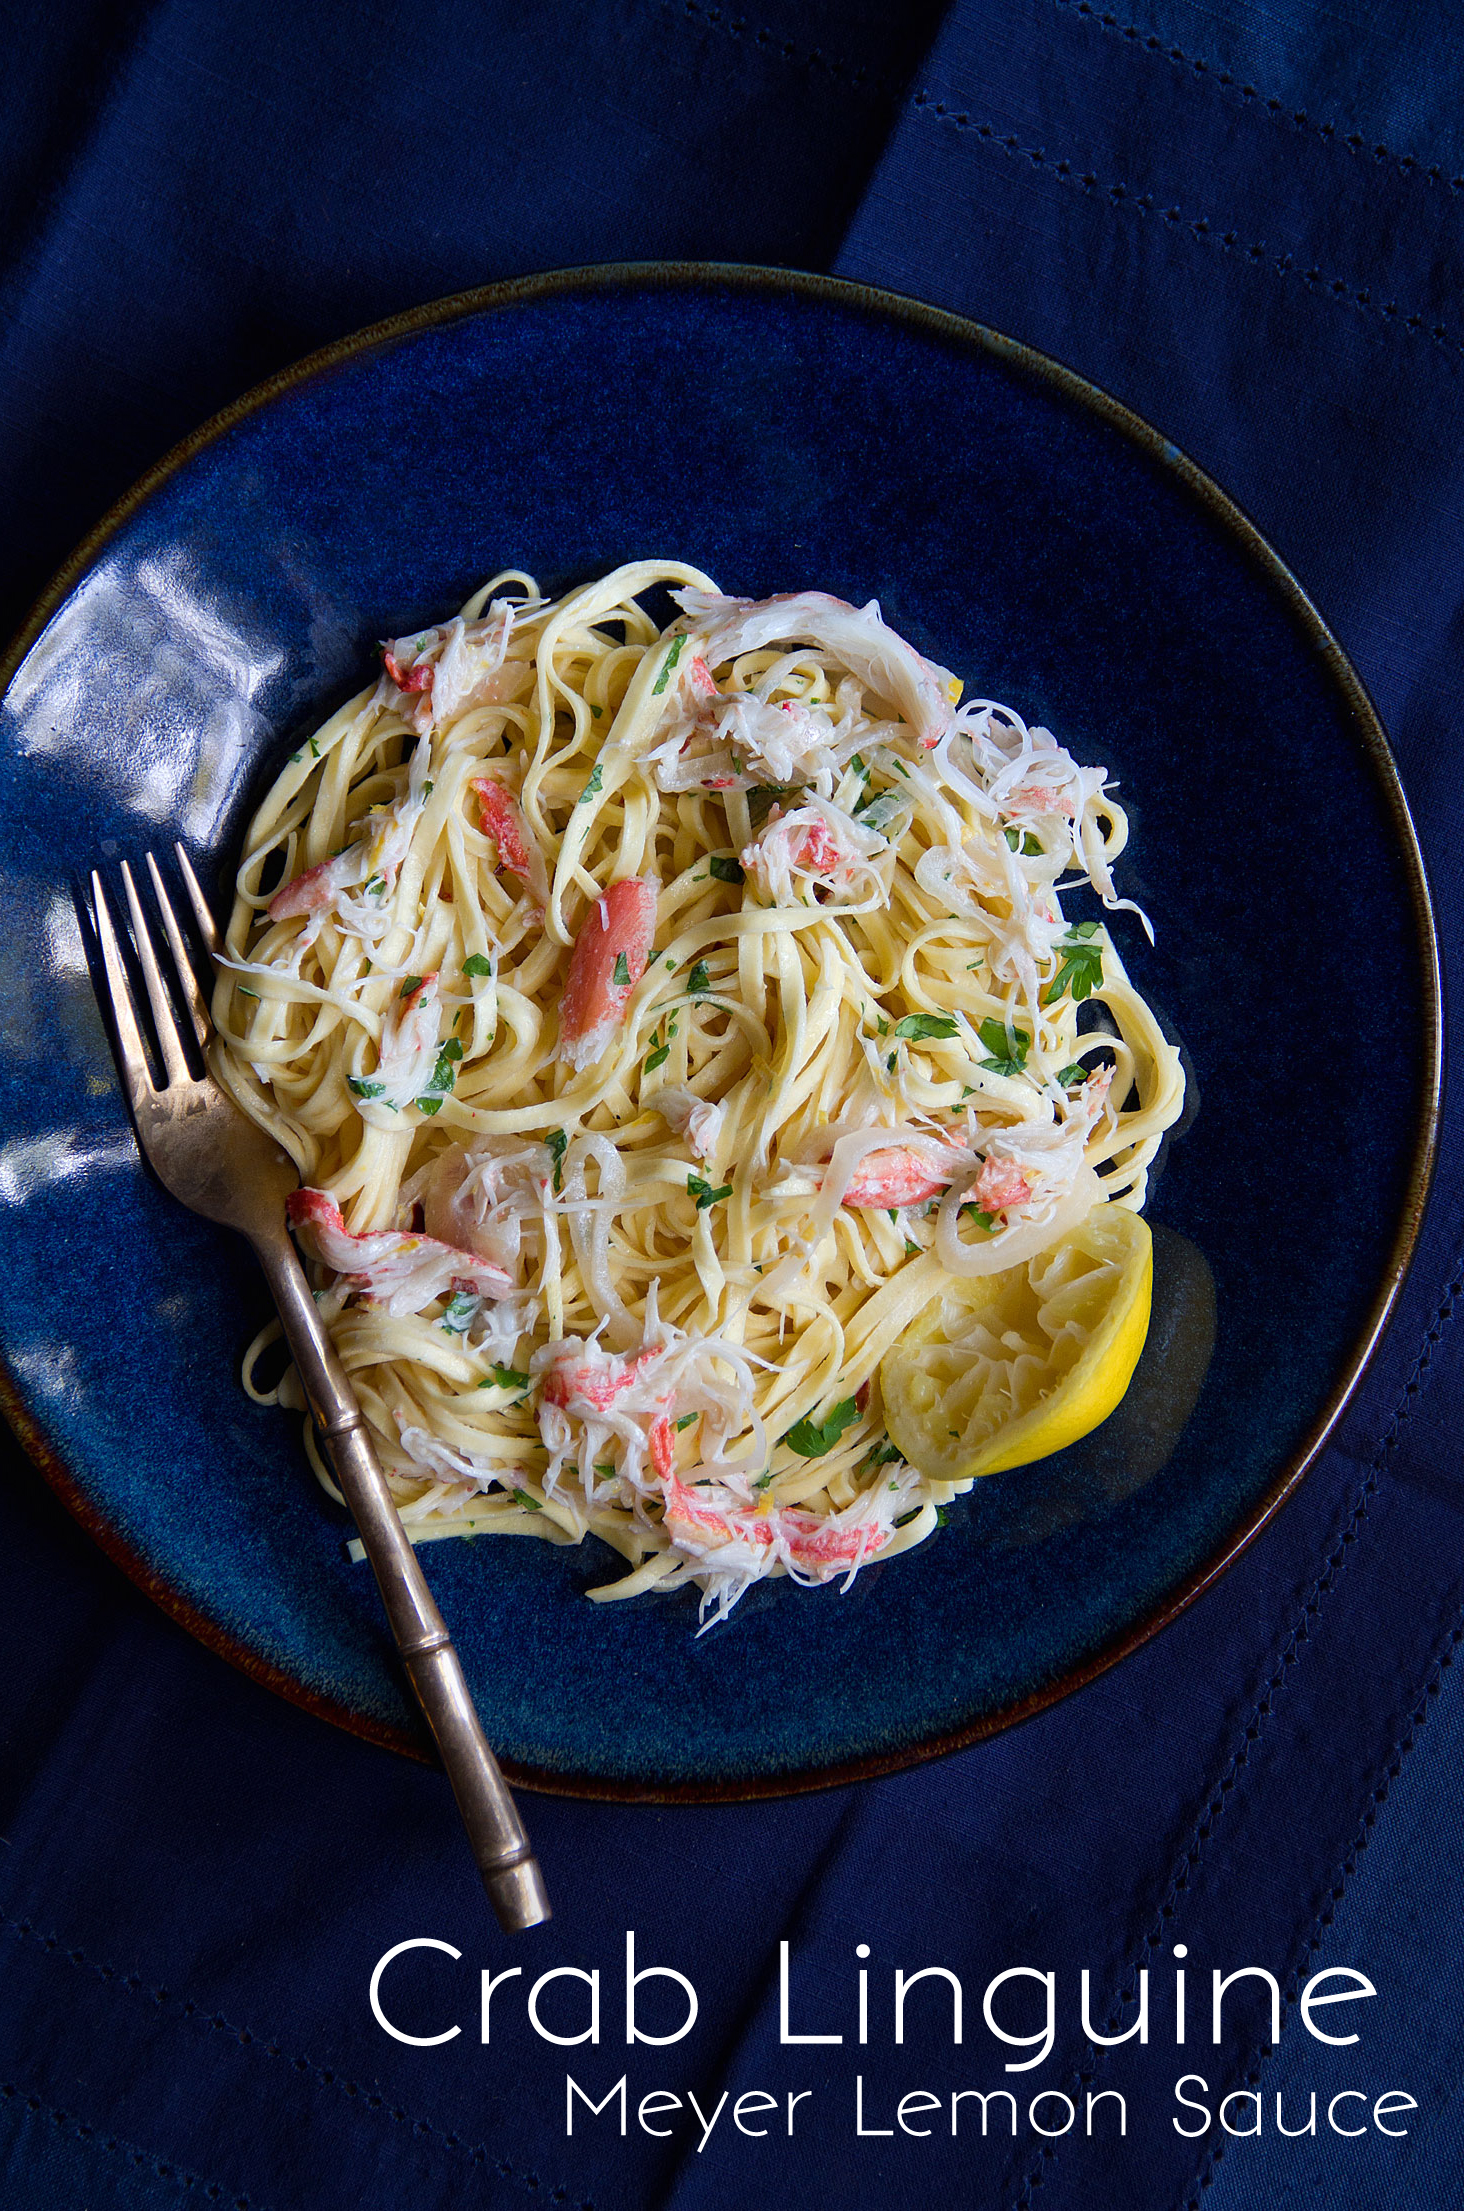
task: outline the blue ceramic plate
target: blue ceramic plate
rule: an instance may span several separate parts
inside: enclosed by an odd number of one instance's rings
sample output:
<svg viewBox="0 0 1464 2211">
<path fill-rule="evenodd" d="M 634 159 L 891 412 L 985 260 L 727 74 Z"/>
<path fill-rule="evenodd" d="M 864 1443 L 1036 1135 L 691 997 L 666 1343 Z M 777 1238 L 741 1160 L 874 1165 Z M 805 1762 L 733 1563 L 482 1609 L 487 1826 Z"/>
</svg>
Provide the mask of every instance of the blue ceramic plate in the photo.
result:
<svg viewBox="0 0 1464 2211">
<path fill-rule="evenodd" d="M 1175 449 L 1067 371 L 987 331 L 892 297 L 773 272 L 655 268 L 554 276 L 436 305 L 332 349 L 209 424 L 112 513 L 50 594 L 8 665 L 0 865 L 11 979 L 0 1051 L 7 1199 L 24 1202 L 26 1234 L 0 1281 L 0 1328 L 15 1416 L 50 1477 L 107 1548 L 169 1610 L 259 1679 L 372 1738 L 410 1748 L 418 1739 L 371 1585 L 304 1464 L 295 1423 L 244 1398 L 237 1363 L 265 1303 L 245 1248 L 172 1204 L 139 1167 L 93 1000 L 74 887 L 94 862 L 184 840 L 220 899 L 248 813 L 293 741 L 361 683 L 373 641 L 443 617 L 496 568 L 525 566 L 553 593 L 633 557 L 674 554 L 744 595 L 815 586 L 883 610 L 920 648 L 1119 775 L 1135 832 L 1120 886 L 1154 917 L 1157 948 L 1120 916 L 1124 957 L 1188 1055 L 1194 1108 L 1154 1184 L 1158 1304 L 1150 1343 L 1125 1406 L 1085 1446 L 984 1483 L 917 1554 L 864 1572 L 851 1594 L 760 1586 L 725 1627 L 698 1640 L 691 1596 L 600 1608 L 582 1597 L 610 1556 L 520 1542 L 433 1545 L 422 1554 L 491 1735 L 518 1777 L 548 1788 L 648 1797 L 770 1793 L 882 1770 L 976 1739 L 1054 1699 L 1142 1640 L 1204 1586 L 1296 1482 L 1354 1382 L 1404 1268 L 1429 1170 L 1440 1036 L 1434 948 L 1420 861 L 1382 732 L 1354 674 L 1285 570 L 1233 508 Z M 1334 1071 L 1350 1054 L 1358 1005 L 1370 1022 L 1369 1111 L 1342 1116 Z"/>
</svg>

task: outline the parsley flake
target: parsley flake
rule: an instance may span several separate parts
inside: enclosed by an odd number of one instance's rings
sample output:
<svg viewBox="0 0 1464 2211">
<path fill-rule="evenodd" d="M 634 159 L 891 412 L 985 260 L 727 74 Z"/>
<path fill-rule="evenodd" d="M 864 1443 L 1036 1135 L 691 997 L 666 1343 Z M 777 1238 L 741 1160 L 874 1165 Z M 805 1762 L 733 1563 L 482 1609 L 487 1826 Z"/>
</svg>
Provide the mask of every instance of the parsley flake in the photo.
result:
<svg viewBox="0 0 1464 2211">
<path fill-rule="evenodd" d="M 382 1082 L 348 1077 L 348 1087 L 357 1098 L 368 1099 L 378 1098 L 384 1095 L 386 1085 Z"/>
<path fill-rule="evenodd" d="M 711 856 L 709 863 L 710 875 L 716 879 L 734 885 L 741 885 L 745 880 L 745 872 L 739 860 L 732 856 L 719 854 Z"/>
<path fill-rule="evenodd" d="M 568 1136 L 563 1128 L 546 1132 L 545 1143 L 553 1163 L 553 1188 L 556 1195 L 562 1191 L 562 1165 L 568 1142 Z"/>
<path fill-rule="evenodd" d="M 1065 1088 L 1085 1082 L 1089 1075 L 1089 1069 L 1080 1062 L 1073 1062 L 1058 1072 L 1057 1081 Z"/>
<path fill-rule="evenodd" d="M 1018 1076 L 1024 1071 L 1030 1046 L 1029 1033 L 1017 1027 L 1009 1033 L 1004 1022 L 989 1017 L 978 1024 L 978 1037 L 991 1056 L 980 1063 L 982 1067 L 1008 1077 Z"/>
<path fill-rule="evenodd" d="M 953 1039 L 958 1033 L 958 1025 L 953 1015 L 921 1012 L 904 1017 L 894 1025 L 894 1036 L 913 1041 Z"/>
<path fill-rule="evenodd" d="M 425 978 L 421 975 L 408 975 L 403 981 L 400 988 L 399 995 L 402 999 L 406 999 L 422 987 Z"/>
<path fill-rule="evenodd" d="M 513 1499 L 525 1510 L 537 1512 L 543 1509 L 542 1502 L 521 1488 L 515 1488 L 512 1492 Z"/>
<path fill-rule="evenodd" d="M 473 953 L 466 958 L 463 964 L 463 974 L 473 977 L 491 977 L 492 967 L 489 957 L 482 953 Z"/>
<path fill-rule="evenodd" d="M 479 1310 L 481 1299 L 472 1293 L 458 1291 L 451 1296 L 446 1305 L 441 1320 L 441 1326 L 448 1334 L 464 1334 Z"/>
<path fill-rule="evenodd" d="M 677 1418 L 675 1425 L 678 1432 L 682 1432 L 687 1428 L 695 1423 L 699 1416 L 693 1412 Z"/>
<path fill-rule="evenodd" d="M 855 1399 L 849 1398 L 837 1403 L 821 1425 L 806 1417 L 795 1424 L 782 1440 L 800 1456 L 811 1458 L 822 1455 L 836 1446 L 846 1429 L 857 1421 L 859 1414 Z"/>
<path fill-rule="evenodd" d="M 680 633 L 672 642 L 652 690 L 652 696 L 658 696 L 666 690 L 671 674 L 677 664 L 686 642 L 685 633 Z"/>
<path fill-rule="evenodd" d="M 644 1071 L 649 1072 L 653 1071 L 665 1062 L 669 1056 L 669 1044 L 661 1044 L 648 1054 L 644 1062 Z"/>
<path fill-rule="evenodd" d="M 1024 833 L 1009 825 L 1004 831 L 1004 836 L 1009 848 L 1025 857 L 1043 857 L 1044 848 L 1039 840 L 1030 833 Z"/>
<path fill-rule="evenodd" d="M 1089 921 L 1076 924 L 1056 947 L 1060 962 L 1052 979 L 1042 994 L 1042 1004 L 1050 1004 L 1068 994 L 1074 1002 L 1082 1002 L 1103 984 L 1103 947 L 1095 939 L 1098 923 Z"/>
<path fill-rule="evenodd" d="M 585 784 L 576 803 L 584 803 L 602 791 L 602 772 L 600 764 L 597 762 Z"/>
<path fill-rule="evenodd" d="M 708 964 L 703 960 L 697 960 L 691 969 L 686 986 L 689 994 L 695 996 L 710 993 L 711 985 Z"/>
<path fill-rule="evenodd" d="M 629 988 L 631 980 L 627 954 L 622 950 L 616 957 L 612 978 L 615 985 Z"/>
<path fill-rule="evenodd" d="M 694 1197 L 698 1211 L 706 1210 L 716 1203 L 723 1201 L 732 1194 L 733 1186 L 729 1184 L 713 1189 L 707 1180 L 694 1174 L 689 1174 L 687 1184 L 687 1192 Z"/>
</svg>

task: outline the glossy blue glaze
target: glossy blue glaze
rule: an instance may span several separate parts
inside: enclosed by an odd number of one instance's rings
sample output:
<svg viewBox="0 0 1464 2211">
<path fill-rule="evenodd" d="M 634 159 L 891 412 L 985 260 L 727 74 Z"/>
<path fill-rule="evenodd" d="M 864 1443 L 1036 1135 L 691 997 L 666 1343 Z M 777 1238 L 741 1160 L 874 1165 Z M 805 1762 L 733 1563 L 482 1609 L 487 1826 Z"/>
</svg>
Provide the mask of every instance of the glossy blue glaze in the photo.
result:
<svg viewBox="0 0 1464 2211">
<path fill-rule="evenodd" d="M 1104 1430 L 1061 1458 L 986 1481 L 919 1553 L 863 1574 L 850 1595 L 767 1584 L 700 1641 L 691 1598 L 597 1608 L 581 1592 L 616 1568 L 608 1552 L 515 1542 L 432 1545 L 423 1554 L 491 1735 L 510 1760 L 560 1781 L 635 1787 L 764 1786 L 864 1760 L 902 1759 L 1051 1692 L 1152 1616 L 1257 1512 L 1338 1392 L 1388 1273 L 1418 1151 L 1432 1015 L 1405 836 L 1338 670 L 1279 578 L 1156 438 L 1146 443 L 1018 349 L 833 289 L 709 277 L 552 287 L 383 340 L 319 370 L 195 449 L 119 521 L 26 658 L 3 701 L 1 1157 L 11 1259 L 0 1275 L 0 1339 L 35 1432 L 81 1506 L 175 1609 L 200 1616 L 214 1639 L 378 1731 L 412 1726 L 370 1582 L 306 1468 L 294 1422 L 244 1399 L 237 1364 L 265 1298 L 243 1246 L 176 1208 L 139 1167 L 92 998 L 73 888 L 91 863 L 184 838 L 220 899 L 247 814 L 293 740 L 361 682 L 373 640 L 443 616 L 495 568 L 524 566 L 553 591 L 638 556 L 676 555 L 745 595 L 812 586 L 881 605 L 913 642 L 1118 775 L 1135 834 L 1119 882 L 1155 919 L 1155 949 L 1128 915 L 1115 928 L 1131 971 L 1185 1045 L 1198 1111 L 1155 1183 L 1156 1325 L 1129 1400 Z M 1365 1113 L 1348 1090 L 1360 1036 L 1368 1054 Z"/>
</svg>

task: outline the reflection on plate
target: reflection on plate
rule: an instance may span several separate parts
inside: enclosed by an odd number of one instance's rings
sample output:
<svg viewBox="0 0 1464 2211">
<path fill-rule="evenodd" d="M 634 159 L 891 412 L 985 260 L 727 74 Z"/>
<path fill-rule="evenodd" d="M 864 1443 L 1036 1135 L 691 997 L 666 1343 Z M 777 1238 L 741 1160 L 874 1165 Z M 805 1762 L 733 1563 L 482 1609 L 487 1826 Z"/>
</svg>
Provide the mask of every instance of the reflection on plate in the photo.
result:
<svg viewBox="0 0 1464 2211">
<path fill-rule="evenodd" d="M 286 1693 L 379 1740 L 416 1740 L 366 1570 L 351 1566 L 287 1423 L 243 1399 L 236 1365 L 265 1301 L 244 1250 L 167 1201 L 138 1164 L 91 995 L 73 885 L 94 860 L 184 838 L 213 887 L 286 743 L 356 687 L 373 641 L 445 615 L 497 567 L 522 565 L 553 591 L 650 550 L 679 553 L 744 595 L 809 585 L 868 599 L 925 652 L 1119 776 L 1136 833 L 1119 885 L 1155 918 L 1154 950 L 1127 916 L 1114 931 L 1137 982 L 1180 1036 L 1205 1109 L 1155 1178 L 1156 1321 L 1127 1401 L 1071 1452 L 981 1483 L 934 1541 L 839 1592 L 760 1585 L 726 1628 L 696 1642 L 694 1599 L 588 1605 L 608 1554 L 502 1542 L 434 1545 L 423 1553 L 490 1733 L 521 1780 L 627 1796 L 760 1794 L 886 1769 L 990 1733 L 1083 1681 L 1167 1619 L 1270 1514 L 1339 1412 L 1407 1261 L 1430 1162 L 1439 1054 L 1434 944 L 1416 848 L 1381 732 L 1354 675 L 1289 577 L 1224 499 L 1161 439 L 1052 363 L 948 316 L 842 285 L 773 273 L 659 269 L 541 279 L 440 305 L 340 347 L 212 424 L 102 526 L 25 640 L 6 698 L 0 884 L 6 952 L 1 1195 L 27 1212 L 0 1295 L 0 1328 L 15 1415 L 57 1487 L 131 1573 L 209 1642 Z M 1366 1009 L 1369 1114 L 1349 1115 L 1340 1074 L 1354 1051 Z"/>
</svg>

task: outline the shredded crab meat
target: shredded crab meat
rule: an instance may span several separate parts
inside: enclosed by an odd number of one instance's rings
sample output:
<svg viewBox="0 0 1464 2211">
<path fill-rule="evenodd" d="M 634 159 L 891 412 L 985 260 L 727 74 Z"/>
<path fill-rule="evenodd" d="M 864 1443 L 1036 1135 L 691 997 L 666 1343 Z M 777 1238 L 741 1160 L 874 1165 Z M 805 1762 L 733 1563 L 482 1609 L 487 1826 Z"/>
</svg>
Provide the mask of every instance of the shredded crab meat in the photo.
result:
<svg viewBox="0 0 1464 2211">
<path fill-rule="evenodd" d="M 675 1552 L 687 1561 L 688 1575 L 702 1587 L 702 1630 L 723 1622 L 747 1589 L 779 1568 L 806 1587 L 841 1578 L 846 1591 L 859 1571 L 884 1549 L 920 1484 L 914 1469 L 902 1466 L 894 1477 L 864 1491 L 847 1507 L 822 1515 L 769 1503 L 751 1504 L 724 1485 L 687 1487 L 673 1474 L 665 1485 L 665 1523 Z"/>
<path fill-rule="evenodd" d="M 870 862 L 888 847 L 887 839 L 827 800 L 813 798 L 785 815 L 776 809 L 757 837 L 741 852 L 741 866 L 769 904 L 780 907 L 816 902 L 819 891 L 831 892 L 840 904 L 879 894 L 882 881 Z"/>
<path fill-rule="evenodd" d="M 958 1177 L 942 1199 L 937 1217 L 936 1252 L 948 1271 L 961 1275 L 984 1274 L 1020 1263 L 1075 1226 L 1102 1197 L 1101 1182 L 1085 1159 L 1086 1145 L 1108 1111 L 1112 1069 L 1099 1066 L 1074 1093 L 1064 1095 L 1048 1119 L 1028 1119 L 1004 1126 L 984 1125 L 969 1115 L 969 1157 L 975 1160 L 975 1174 Z M 959 1214 L 970 1203 L 997 1225 L 974 1243 L 964 1242 L 959 1233 Z"/>
<path fill-rule="evenodd" d="M 379 703 L 392 704 L 420 733 L 430 733 L 470 708 L 505 701 L 517 695 L 527 682 L 527 665 L 508 663 L 507 652 L 515 621 L 525 611 L 522 605 L 505 599 L 495 599 L 484 618 L 468 624 L 461 616 L 428 630 L 387 642 L 383 648 L 383 678 L 378 690 Z"/>
<path fill-rule="evenodd" d="M 403 1187 L 403 1202 L 423 1202 L 426 1231 L 484 1257 L 516 1276 L 525 1253 L 525 1230 L 538 1252 L 542 1250 L 543 1223 L 552 1172 L 551 1156 L 544 1144 L 510 1136 L 484 1135 L 467 1145 L 455 1143 L 442 1152 L 417 1181 Z"/>
<path fill-rule="evenodd" d="M 1118 898 L 1111 874 L 1112 852 L 1103 834 L 1104 798 L 1110 786 L 1107 768 L 1081 765 L 1044 726 L 1028 726 L 1012 709 L 986 700 L 971 702 L 957 714 L 937 753 L 937 761 L 954 783 L 966 781 L 957 753 L 963 743 L 997 821 L 1016 829 L 1040 828 L 1046 864 L 1042 872 L 1054 879 L 1070 866 L 1084 873 L 1108 910 L 1134 912 L 1153 942 L 1152 926 L 1137 903 Z"/>
<path fill-rule="evenodd" d="M 464 1290 L 485 1298 L 500 1298 L 514 1287 L 505 1270 L 486 1258 L 414 1232 L 398 1230 L 349 1232 L 336 1201 L 323 1191 L 307 1188 L 291 1193 L 287 1208 L 289 1220 L 311 1255 L 361 1293 L 382 1304 L 393 1319 L 421 1312 L 435 1300 Z"/>
<path fill-rule="evenodd" d="M 698 1159 L 705 1162 L 713 1156 L 723 1127 L 725 1112 L 724 1104 L 706 1100 L 690 1089 L 668 1084 L 654 1092 L 648 1102 L 688 1144 Z"/>
<path fill-rule="evenodd" d="M 758 602 L 695 590 L 681 590 L 672 594 L 698 643 L 699 655 L 711 669 L 731 661 L 741 654 L 777 643 L 807 642 L 824 650 L 871 692 L 895 707 L 923 746 L 935 745 L 949 727 L 959 687 L 951 673 L 925 660 L 883 620 L 877 600 L 859 608 L 826 594 L 814 592 L 783 594 Z"/>
<path fill-rule="evenodd" d="M 766 1434 L 754 1407 L 752 1363 L 740 1347 L 721 1337 L 694 1338 L 658 1318 L 653 1283 L 639 1349 L 623 1355 L 604 1350 L 593 1339 L 561 1338 L 536 1351 L 531 1361 L 541 1435 L 550 1458 L 544 1481 L 546 1495 L 555 1494 L 566 1465 L 576 1467 L 586 1499 L 608 1500 L 626 1484 L 642 1518 L 647 1503 L 662 1499 L 674 1452 L 673 1419 L 699 1415 L 698 1442 L 703 1464 L 746 1486 L 742 1463 L 727 1459 L 727 1444 L 750 1433 L 755 1466 L 766 1456 Z"/>
<path fill-rule="evenodd" d="M 342 852 L 295 877 L 272 896 L 268 910 L 272 922 L 302 916 L 306 924 L 295 942 L 296 955 L 311 947 L 328 918 L 344 933 L 375 947 L 395 926 L 390 896 L 427 802 L 431 747 L 429 737 L 423 736 L 412 751 L 406 793 L 393 805 L 368 816 L 364 826 L 367 832 Z"/>
<path fill-rule="evenodd" d="M 380 1086 L 380 1103 L 402 1111 L 428 1091 L 437 1060 L 440 1011 L 436 974 L 417 979 L 416 986 L 394 1000 L 391 1013 L 384 1022 L 378 1046 L 378 1063 L 369 1081 Z"/>
</svg>

